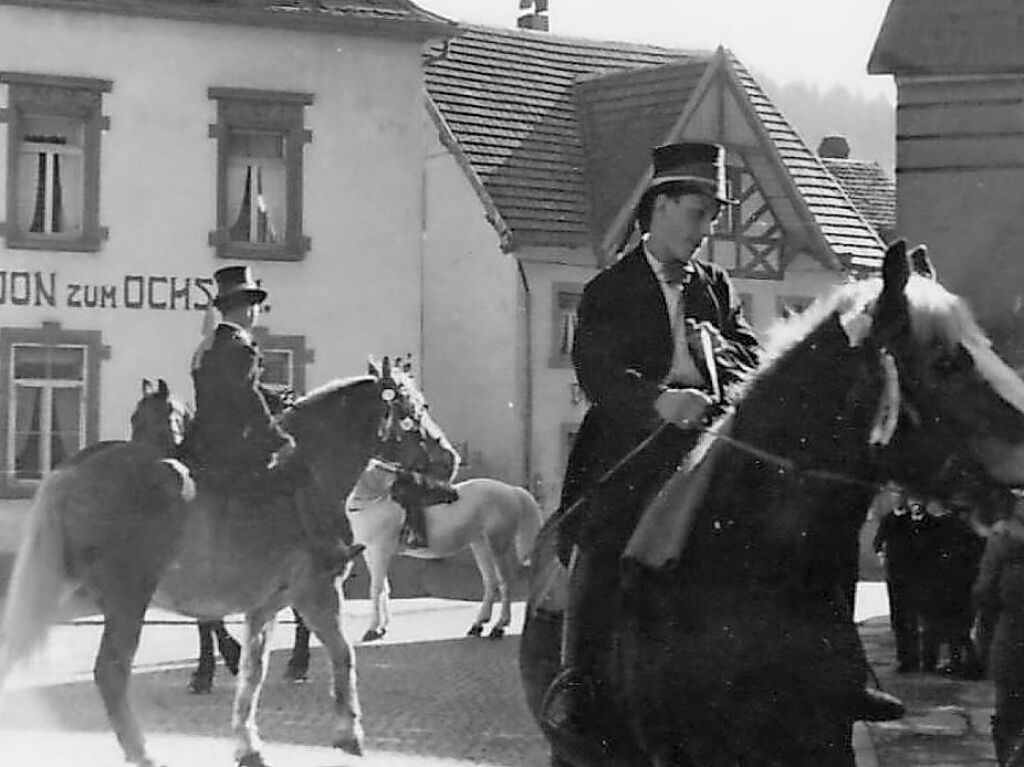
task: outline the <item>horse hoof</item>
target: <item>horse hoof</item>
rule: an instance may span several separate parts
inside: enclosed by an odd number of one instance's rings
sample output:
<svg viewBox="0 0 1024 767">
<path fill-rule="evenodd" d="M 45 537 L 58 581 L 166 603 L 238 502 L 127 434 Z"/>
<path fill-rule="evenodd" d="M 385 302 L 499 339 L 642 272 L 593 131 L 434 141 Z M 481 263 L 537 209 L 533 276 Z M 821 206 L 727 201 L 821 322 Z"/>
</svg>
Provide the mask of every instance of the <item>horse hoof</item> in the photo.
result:
<svg viewBox="0 0 1024 767">
<path fill-rule="evenodd" d="M 193 694 L 208 694 L 212 692 L 213 684 L 212 676 L 210 677 L 196 673 L 191 678 L 188 685 L 188 690 Z"/>
<path fill-rule="evenodd" d="M 304 667 L 289 663 L 286 667 L 283 677 L 287 681 L 294 683 L 300 683 L 308 681 L 308 667 Z"/>
<path fill-rule="evenodd" d="M 265 762 L 260 753 L 256 752 L 251 752 L 238 759 L 236 763 L 238 767 L 269 767 L 269 765 Z"/>
<path fill-rule="evenodd" d="M 482 636 L 483 632 L 483 625 L 479 624 L 473 624 L 467 633 L 467 636 L 476 637 Z"/>
<path fill-rule="evenodd" d="M 492 629 L 489 635 L 489 639 L 502 639 L 505 634 L 504 628 L 500 627 L 496 627 Z"/>
<path fill-rule="evenodd" d="M 373 641 L 383 638 L 386 632 L 386 629 L 376 629 L 378 630 L 368 629 L 362 637 L 362 641 L 366 642 Z"/>
<path fill-rule="evenodd" d="M 334 747 L 343 751 L 348 754 L 355 756 L 363 756 L 363 749 L 359 738 L 355 737 L 337 738 L 333 744 Z"/>
</svg>

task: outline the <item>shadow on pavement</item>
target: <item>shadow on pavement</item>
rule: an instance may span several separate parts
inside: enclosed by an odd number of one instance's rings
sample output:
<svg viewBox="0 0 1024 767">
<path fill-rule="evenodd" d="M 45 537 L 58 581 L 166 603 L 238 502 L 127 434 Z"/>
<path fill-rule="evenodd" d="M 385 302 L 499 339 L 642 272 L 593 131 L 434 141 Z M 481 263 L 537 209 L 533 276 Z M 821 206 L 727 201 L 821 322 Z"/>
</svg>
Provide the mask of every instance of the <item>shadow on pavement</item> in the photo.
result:
<svg viewBox="0 0 1024 767">
<path fill-rule="evenodd" d="M 357 645 L 356 653 L 367 750 L 472 761 L 505 767 L 530 767 L 547 762 L 547 749 L 525 706 L 518 671 L 518 636 L 501 640 L 465 639 L 377 646 Z M 146 732 L 229 738 L 233 680 L 219 668 L 218 685 L 210 696 L 194 696 L 185 691 L 190 668 L 135 673 L 132 682 L 132 700 Z M 296 685 L 281 679 L 288 652 L 274 651 L 257 718 L 265 742 L 325 746 L 330 743 L 332 702 L 329 692 L 329 664 L 322 648 L 314 648 L 309 683 Z M 96 689 L 91 681 L 8 692 L 0 730 L 51 728 L 72 731 L 108 731 L 108 724 Z"/>
</svg>

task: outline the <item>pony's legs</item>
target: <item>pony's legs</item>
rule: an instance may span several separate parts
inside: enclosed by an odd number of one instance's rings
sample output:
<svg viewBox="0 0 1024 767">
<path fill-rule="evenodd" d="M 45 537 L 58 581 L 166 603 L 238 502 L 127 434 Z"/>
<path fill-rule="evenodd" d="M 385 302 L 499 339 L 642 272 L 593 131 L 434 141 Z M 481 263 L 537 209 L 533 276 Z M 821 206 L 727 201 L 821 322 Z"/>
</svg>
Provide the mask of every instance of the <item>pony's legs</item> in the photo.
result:
<svg viewBox="0 0 1024 767">
<path fill-rule="evenodd" d="M 390 586 L 388 576 L 388 570 L 391 558 L 397 551 L 397 536 L 394 541 L 389 540 L 366 548 L 363 554 L 370 576 L 370 592 L 369 596 L 373 611 L 370 625 L 362 637 L 362 641 L 373 641 L 381 638 L 386 634 L 390 620 L 389 598 L 390 594 Z"/>
<path fill-rule="evenodd" d="M 143 594 L 137 595 L 128 603 L 119 603 L 116 597 L 103 599 L 105 604 L 118 604 L 117 611 L 105 606 L 105 622 L 99 649 L 94 666 L 94 679 L 98 687 L 109 719 L 128 762 L 141 767 L 155 767 L 155 763 L 149 757 L 146 751 L 144 736 L 132 710 L 127 696 L 133 661 L 137 650 L 145 613 L 152 591 L 151 587 Z"/>
<path fill-rule="evenodd" d="M 293 607 L 292 611 L 295 623 L 293 648 L 287 664 L 284 676 L 286 680 L 294 682 L 302 682 L 307 680 L 310 660 L 310 632 L 299 613 Z"/>
<path fill-rule="evenodd" d="M 511 624 L 511 586 L 515 577 L 517 561 L 514 547 L 510 542 L 496 552 L 493 546 L 491 551 L 494 552 L 495 574 L 500 602 L 500 614 L 490 633 L 490 638 L 500 638 L 504 636 L 505 629 Z"/>
<path fill-rule="evenodd" d="M 198 664 L 189 681 L 188 690 L 194 694 L 204 694 L 212 691 L 215 668 L 214 643 L 213 638 L 215 622 L 197 621 L 197 628 L 199 636 L 200 649 Z"/>
<path fill-rule="evenodd" d="M 333 581 L 326 581 L 318 584 L 295 598 L 294 607 L 301 615 L 307 626 L 319 639 L 330 659 L 332 672 L 332 690 L 334 701 L 336 720 L 332 745 L 350 754 L 362 755 L 363 730 L 356 681 L 355 659 L 350 646 L 344 635 L 342 625 L 341 602 L 337 584 Z"/>
<path fill-rule="evenodd" d="M 470 636 L 482 636 L 483 626 L 491 620 L 497 587 L 498 577 L 498 569 L 495 559 L 495 554 L 486 538 L 470 542 L 470 547 L 478 567 L 483 583 L 483 595 L 481 605 L 476 618 L 466 634 Z"/>
<path fill-rule="evenodd" d="M 229 672 L 234 676 L 238 674 L 241 651 L 241 645 L 227 630 L 223 620 L 215 622 L 213 630 L 219 652 Z"/>
<path fill-rule="evenodd" d="M 246 634 L 235 692 L 235 701 L 231 713 L 231 728 L 235 735 L 235 759 L 240 767 L 266 767 L 262 754 L 263 746 L 256 723 L 256 712 L 270 659 L 270 639 L 277 621 L 277 610 L 269 607 L 262 607 L 246 614 L 245 619 Z"/>
</svg>

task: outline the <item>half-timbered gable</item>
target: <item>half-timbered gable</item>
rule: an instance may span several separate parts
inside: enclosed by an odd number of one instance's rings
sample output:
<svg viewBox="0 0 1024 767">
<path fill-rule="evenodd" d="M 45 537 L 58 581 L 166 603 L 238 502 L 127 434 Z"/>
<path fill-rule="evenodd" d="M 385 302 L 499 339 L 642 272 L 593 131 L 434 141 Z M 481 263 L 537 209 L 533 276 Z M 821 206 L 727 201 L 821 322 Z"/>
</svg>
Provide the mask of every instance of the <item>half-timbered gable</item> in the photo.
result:
<svg viewBox="0 0 1024 767">
<path fill-rule="evenodd" d="M 703 257 L 724 265 L 733 274 L 752 321 L 762 328 L 787 311 L 800 309 L 851 272 L 874 269 L 882 253 L 882 241 L 832 175 L 789 124 L 742 64 L 725 49 L 698 51 L 560 37 L 531 31 L 468 27 L 429 57 L 426 73 L 429 113 L 437 139 L 427 148 L 428 218 L 425 328 L 445 327 L 446 333 L 427 333 L 426 374 L 430 382 L 474 380 L 472 410 L 468 399 L 437 404 L 481 471 L 530 482 L 549 508 L 555 503 L 567 449 L 586 406 L 574 381 L 569 357 L 576 304 L 584 283 L 620 253 L 635 234 L 631 214 L 650 173 L 650 148 L 678 140 L 709 140 L 725 145 L 731 194 L 739 203 L 725 211 Z M 466 276 L 485 271 L 487 299 L 466 294 Z M 446 319 L 453 310 L 476 321 L 456 331 Z M 473 366 L 482 360 L 505 375 L 485 377 Z M 456 197 L 474 205 L 471 216 L 454 206 Z M 519 450 L 505 438 L 514 425 Z M 492 428 L 499 412 L 505 428 Z"/>
</svg>

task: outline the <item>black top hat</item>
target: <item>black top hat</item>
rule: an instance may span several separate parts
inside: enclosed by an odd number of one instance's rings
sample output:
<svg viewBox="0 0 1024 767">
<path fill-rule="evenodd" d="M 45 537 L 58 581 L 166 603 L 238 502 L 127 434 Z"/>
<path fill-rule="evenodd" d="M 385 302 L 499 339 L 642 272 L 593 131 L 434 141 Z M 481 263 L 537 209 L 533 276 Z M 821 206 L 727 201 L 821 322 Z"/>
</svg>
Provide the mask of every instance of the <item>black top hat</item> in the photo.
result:
<svg viewBox="0 0 1024 767">
<path fill-rule="evenodd" d="M 704 194 L 726 205 L 736 203 L 726 195 L 724 149 L 717 144 L 696 142 L 684 142 L 660 146 L 652 149 L 653 175 L 640 200 L 657 190 L 670 186 L 676 190 Z"/>
<path fill-rule="evenodd" d="M 218 292 L 212 303 L 215 307 L 222 310 L 228 305 L 243 302 L 254 304 L 262 303 L 267 297 L 267 292 L 258 285 L 252 275 L 250 267 L 242 265 L 219 268 L 213 275 L 217 283 Z"/>
</svg>

